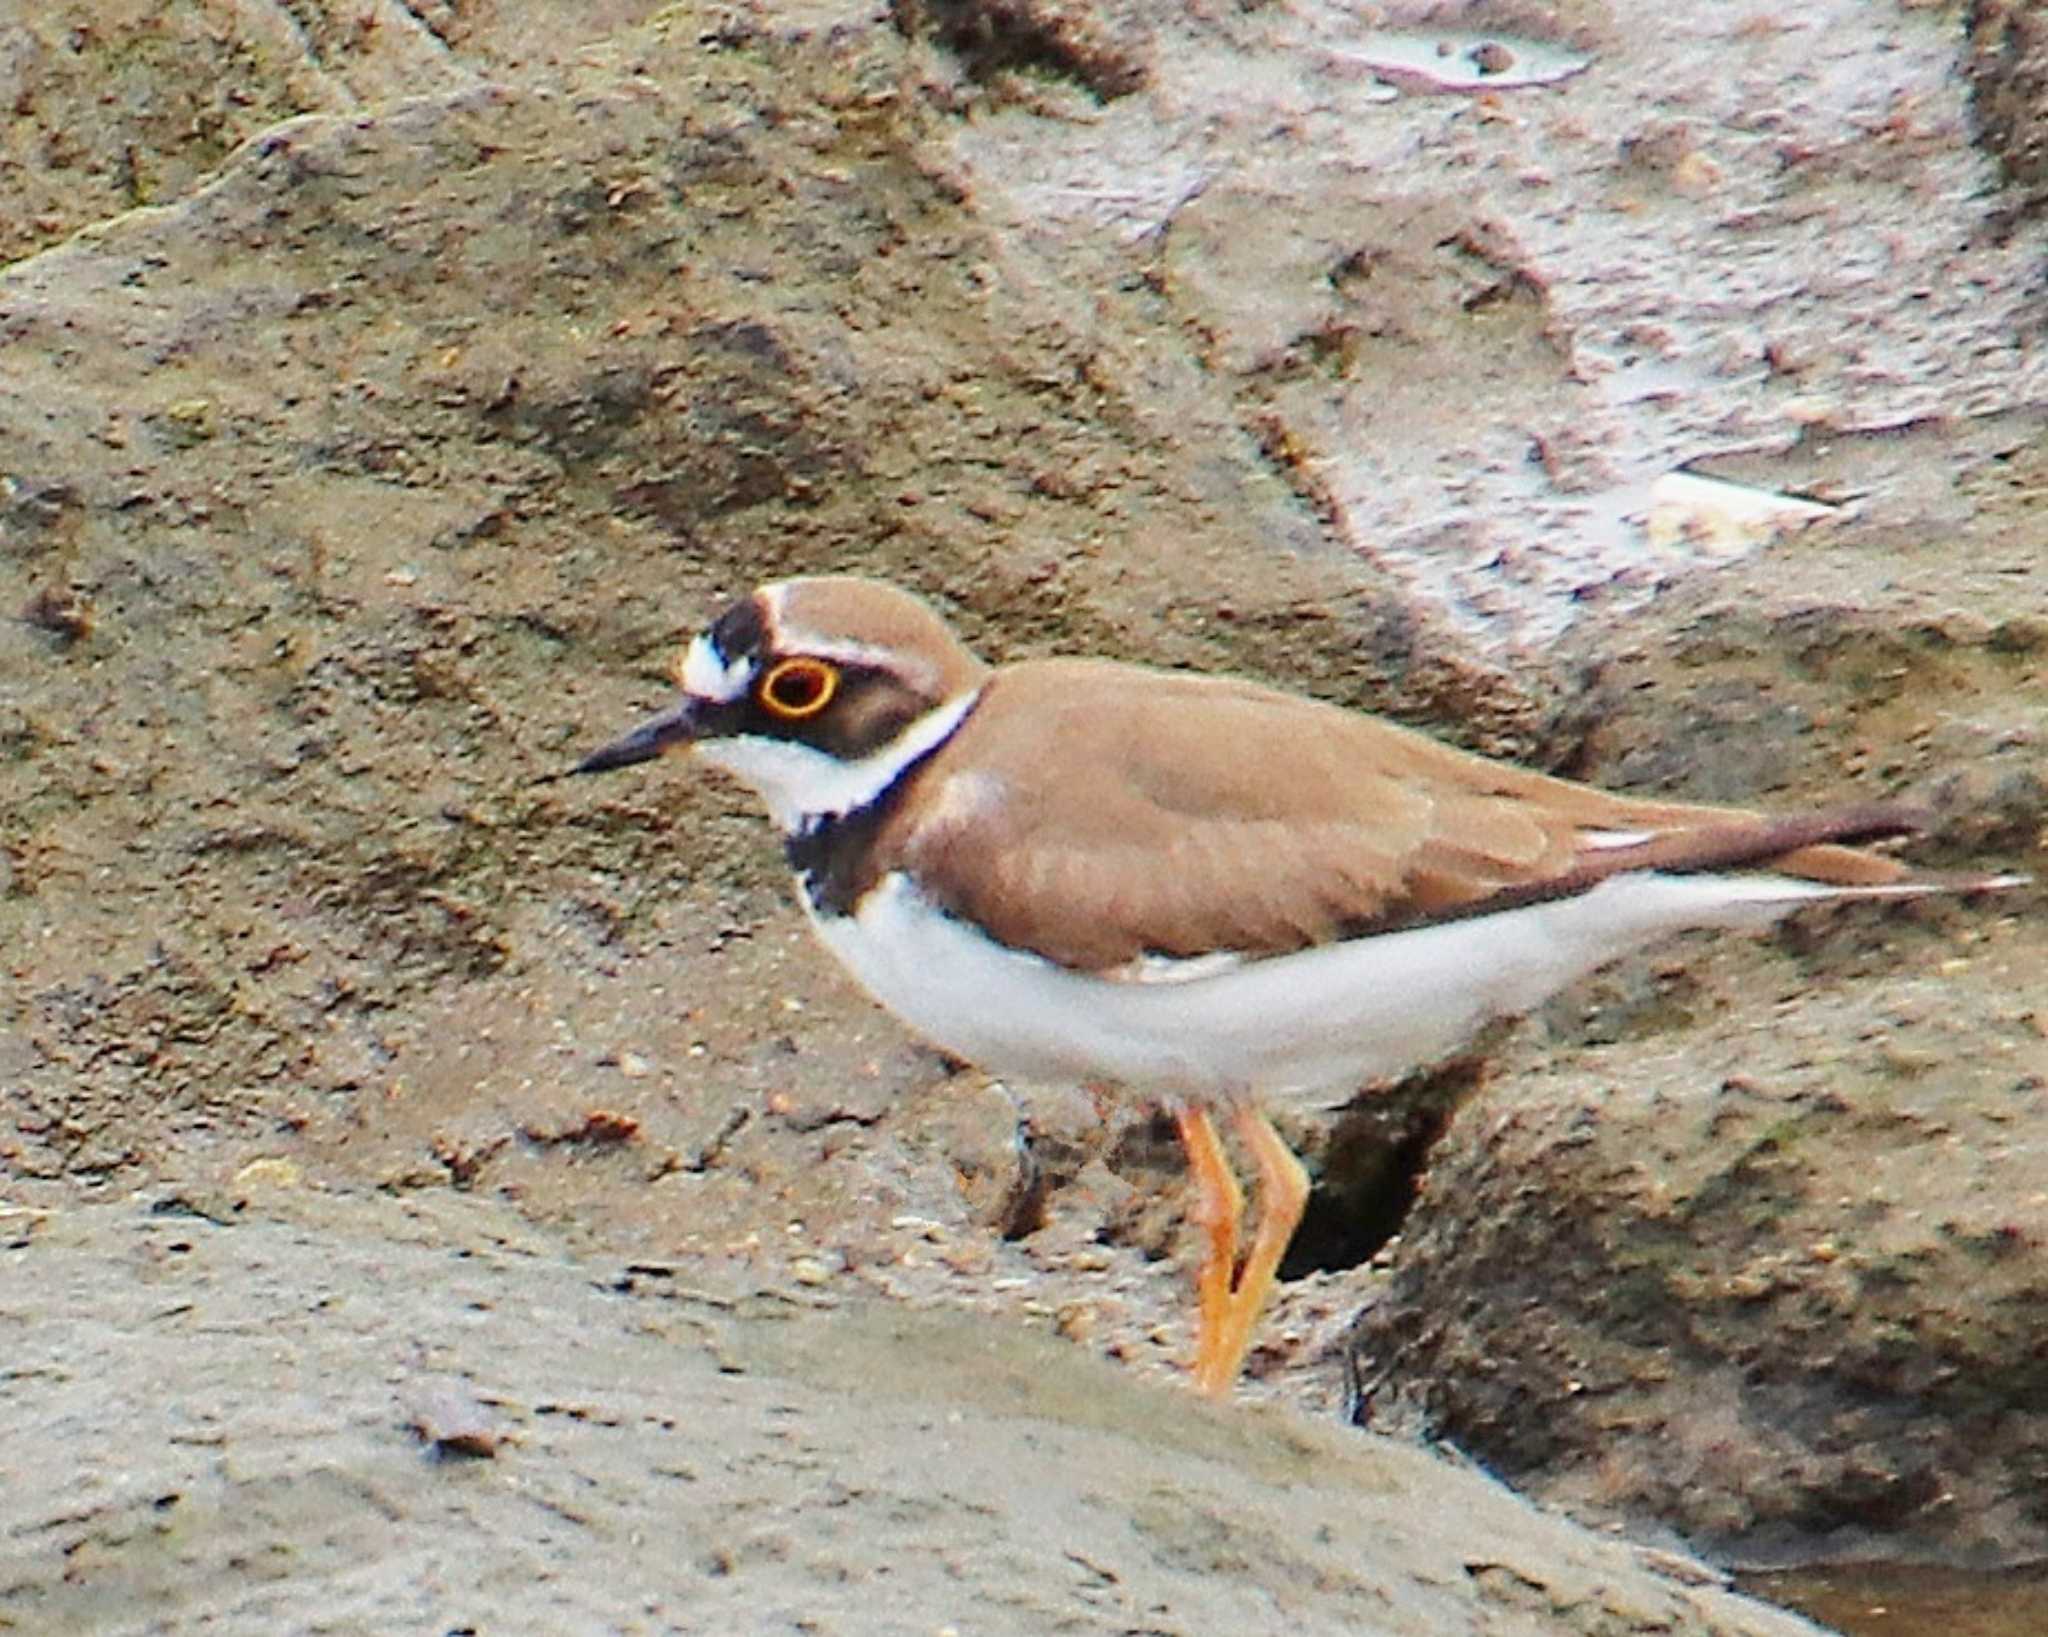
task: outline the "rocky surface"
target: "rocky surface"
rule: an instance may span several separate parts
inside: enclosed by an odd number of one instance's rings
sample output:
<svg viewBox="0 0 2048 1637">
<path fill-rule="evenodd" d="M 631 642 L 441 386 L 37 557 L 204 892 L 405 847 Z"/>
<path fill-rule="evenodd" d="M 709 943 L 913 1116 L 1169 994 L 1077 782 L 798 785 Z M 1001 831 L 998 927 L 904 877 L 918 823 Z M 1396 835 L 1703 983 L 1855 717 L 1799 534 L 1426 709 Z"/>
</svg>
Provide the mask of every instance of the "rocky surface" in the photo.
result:
<svg viewBox="0 0 2048 1637">
<path fill-rule="evenodd" d="M 923 587 L 991 654 L 1094 650 L 1261 674 L 1612 785 L 1740 801 L 1917 792 L 1942 808 L 1928 860 L 2040 866 L 2047 573 L 2036 509 L 2043 444 L 2026 21 L 2011 8 L 1815 6 L 1788 23 L 1684 7 L 1651 37 L 1602 7 L 1195 8 L 1167 27 L 1137 8 L 576 7 L 505 4 L 467 7 L 41 7 L 8 34 L 0 453 L 0 1026 L 0 1173 L 15 1204 L 53 1213 L 16 1250 L 5 1324 L 60 1336 L 60 1284 L 162 1377 L 193 1339 L 158 1330 L 135 1207 L 80 1203 L 146 1191 L 240 1226 L 207 1245 L 328 1247 L 336 1290 L 375 1291 L 381 1239 L 474 1250 L 493 1200 L 548 1263 L 523 1312 L 636 1259 L 717 1296 L 739 1334 L 764 1298 L 901 1304 L 1054 1331 L 1141 1376 L 1174 1374 L 1187 1338 L 1175 1156 L 1151 1126 L 1105 1129 L 1072 1093 L 1034 1101 L 1027 1169 L 1011 1096 L 909 1044 L 808 947 L 748 804 L 676 767 L 590 789 L 534 783 L 659 698 L 675 643 L 718 601 L 768 574 L 853 566 Z M 2048 1552 L 2040 1513 L 2043 1043 L 2039 892 L 1680 950 L 1587 986 L 1479 1061 L 1295 1134 L 1322 1171 L 1316 1215 L 1245 1395 L 1328 1408 L 1350 1354 L 1377 1424 L 1446 1433 L 1540 1496 L 1749 1562 L 1860 1554 L 2004 1562 Z M 82 1622 L 104 1586 L 166 1585 L 177 1561 L 122 1524 L 11 1517 L 10 1597 Z M 1712 519 L 1640 527 L 1679 465 L 1828 502 L 1839 518 L 1774 545 Z M 230 1332 L 259 1334 L 277 1291 L 237 1267 L 207 1264 Z M 1509 60 L 1460 43 L 1416 66 L 1401 28 L 1510 32 Z M 942 1344 L 869 1316 L 870 1381 Z M 306 1390 L 332 1426 L 392 1430 L 390 1405 Z M 660 1369 L 621 1342 L 601 1368 L 641 1403 Z M 100 1412 L 146 1442 L 168 1411 L 137 1390 Z M 1494 1579 L 1554 1615 L 1580 1596 L 1540 1573 Z M 263 1517 L 356 1504 L 324 1476 Z M 1399 1238 L 1379 1249 L 1429 1142 L 1447 1128 Z M 477 1388 L 502 1337 L 434 1367 Z M 1235 1614 L 1160 1586 L 1188 1630 Z M 58 1582 L 84 1540 L 114 1578 Z M 1448 63 L 1533 83 L 1447 87 Z M 1697 1630 L 1769 1617 L 1696 1602 Z M 1472 1618 L 1470 1571 L 1441 1628 Z"/>
<path fill-rule="evenodd" d="M 1028 1326 L 809 1295 L 726 1297 L 667 1264 L 574 1261 L 511 1209 L 441 1191 L 407 1201 L 298 1192 L 239 1222 L 117 1203 L 5 1219 L 7 1277 L 39 1289 L 34 1313 L 10 1312 L 5 1377 L 10 1429 L 0 1474 L 0 1623 L 24 1632 L 493 1630 L 511 1632 L 966 1631 L 996 1633 L 1265 1630 L 1476 1632 L 1512 1637 L 1623 1631 L 1789 1637 L 1812 1627 L 1717 1588 L 1693 1563 L 1594 1537 L 1423 1451 L 1272 1411 L 1218 1409 L 1103 1364 Z"/>
</svg>

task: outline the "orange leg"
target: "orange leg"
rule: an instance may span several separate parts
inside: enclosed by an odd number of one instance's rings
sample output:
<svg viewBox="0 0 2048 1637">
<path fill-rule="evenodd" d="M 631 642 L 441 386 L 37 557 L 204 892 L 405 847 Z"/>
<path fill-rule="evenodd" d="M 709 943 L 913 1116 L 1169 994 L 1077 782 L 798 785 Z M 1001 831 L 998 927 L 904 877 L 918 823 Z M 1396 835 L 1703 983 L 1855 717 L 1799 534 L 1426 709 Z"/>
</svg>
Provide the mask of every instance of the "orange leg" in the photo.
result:
<svg viewBox="0 0 2048 1637">
<path fill-rule="evenodd" d="M 1301 1219 L 1310 1190 L 1306 1171 L 1264 1114 L 1247 1102 L 1232 1109 L 1234 1129 L 1257 1166 L 1259 1182 L 1259 1221 L 1237 1285 L 1228 1302 L 1223 1332 L 1214 1345 L 1216 1373 L 1212 1381 L 1197 1378 L 1205 1390 L 1217 1395 L 1227 1392 L 1237 1377 L 1281 1261 Z"/>
<path fill-rule="evenodd" d="M 1212 1397 L 1226 1396 L 1236 1380 L 1279 1265 L 1303 1214 L 1309 1191 L 1307 1173 L 1265 1116 L 1247 1102 L 1232 1109 L 1233 1126 L 1258 1169 L 1260 1217 L 1241 1275 L 1233 1278 L 1243 1197 L 1206 1109 L 1181 1109 L 1176 1116 L 1197 1191 L 1196 1219 L 1207 1235 L 1208 1245 L 1198 1273 L 1199 1324 L 1194 1376 L 1198 1389 Z"/>
<path fill-rule="evenodd" d="M 1235 1378 L 1242 1351 L 1226 1359 L 1222 1350 L 1229 1327 L 1238 1228 L 1243 1208 L 1243 1195 L 1205 1108 L 1178 1109 L 1175 1116 L 1197 1193 L 1195 1219 L 1207 1236 L 1207 1246 L 1197 1274 L 1199 1313 L 1197 1352 L 1194 1370 L 1197 1387 L 1213 1397 L 1226 1392 Z"/>
</svg>

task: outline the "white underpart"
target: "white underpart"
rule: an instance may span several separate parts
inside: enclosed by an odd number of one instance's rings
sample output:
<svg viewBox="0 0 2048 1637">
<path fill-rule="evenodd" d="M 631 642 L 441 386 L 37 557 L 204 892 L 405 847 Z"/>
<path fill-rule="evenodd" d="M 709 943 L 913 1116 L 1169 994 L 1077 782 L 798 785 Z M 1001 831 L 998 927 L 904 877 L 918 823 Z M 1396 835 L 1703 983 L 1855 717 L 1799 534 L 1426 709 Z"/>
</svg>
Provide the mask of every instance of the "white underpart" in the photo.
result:
<svg viewBox="0 0 2048 1637">
<path fill-rule="evenodd" d="M 1146 983 L 1181 983 L 1214 976 L 1242 965 L 1243 957 L 1238 952 L 1225 950 L 1192 957 L 1174 957 L 1148 952 L 1105 976 L 1115 981 Z"/>
<path fill-rule="evenodd" d="M 977 689 L 930 710 L 875 753 L 850 762 L 794 741 L 747 735 L 702 740 L 695 751 L 700 758 L 739 777 L 761 796 L 773 820 L 786 833 L 797 833 L 866 806 L 892 785 L 903 770 L 949 738 L 980 696 Z"/>
<path fill-rule="evenodd" d="M 689 644 L 679 678 L 681 688 L 686 694 L 718 703 L 728 703 L 743 696 L 751 684 L 757 663 L 751 658 L 727 660 L 707 633 L 699 633 Z"/>
<path fill-rule="evenodd" d="M 1761 927 L 1806 904 L 1847 897 L 1911 895 L 1928 889 L 1911 884 L 1848 888 L 1781 877 L 1637 873 L 1619 875 L 1576 897 L 1257 960 L 1171 982 L 1131 982 L 1079 973 L 997 943 L 932 906 L 901 873 L 887 876 L 851 916 L 811 916 L 821 938 L 875 998 L 928 1040 L 1002 1077 L 1028 1081 L 1113 1082 L 1149 1095 L 1211 1097 L 1247 1094 L 1325 1102 L 1445 1056 L 1492 1018 L 1525 1012 L 1568 983 L 1671 932 L 1690 927 Z"/>
</svg>

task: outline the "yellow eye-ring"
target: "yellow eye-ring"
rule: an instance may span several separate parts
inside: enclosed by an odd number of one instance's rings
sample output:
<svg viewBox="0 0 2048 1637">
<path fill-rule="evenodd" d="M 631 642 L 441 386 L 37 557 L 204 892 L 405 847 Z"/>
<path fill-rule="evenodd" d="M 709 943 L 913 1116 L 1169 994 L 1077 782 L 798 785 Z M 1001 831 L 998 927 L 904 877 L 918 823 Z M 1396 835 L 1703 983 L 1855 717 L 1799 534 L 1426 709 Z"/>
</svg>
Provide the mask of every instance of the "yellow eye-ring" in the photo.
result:
<svg viewBox="0 0 2048 1637">
<path fill-rule="evenodd" d="M 817 715 L 832 701 L 839 683 L 839 671 L 832 665 L 816 658 L 798 657 L 780 660 L 762 677 L 757 689 L 758 700 L 772 715 L 787 721 L 800 721 Z"/>
</svg>

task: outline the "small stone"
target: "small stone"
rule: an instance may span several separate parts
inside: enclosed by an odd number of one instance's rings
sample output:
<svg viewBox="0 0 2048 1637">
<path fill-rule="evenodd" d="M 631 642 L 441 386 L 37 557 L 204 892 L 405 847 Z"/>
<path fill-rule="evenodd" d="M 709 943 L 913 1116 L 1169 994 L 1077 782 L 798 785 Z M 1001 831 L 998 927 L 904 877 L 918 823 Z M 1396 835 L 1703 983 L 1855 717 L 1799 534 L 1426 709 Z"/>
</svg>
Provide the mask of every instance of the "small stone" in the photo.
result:
<svg viewBox="0 0 2048 1637">
<path fill-rule="evenodd" d="M 293 1160 L 279 1156 L 265 1156 L 250 1161 L 236 1172 L 235 1181 L 238 1187 L 249 1189 L 296 1189 L 303 1183 L 303 1174 L 300 1166 Z"/>
</svg>

